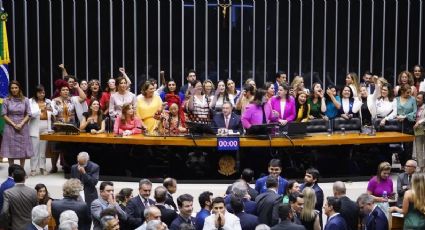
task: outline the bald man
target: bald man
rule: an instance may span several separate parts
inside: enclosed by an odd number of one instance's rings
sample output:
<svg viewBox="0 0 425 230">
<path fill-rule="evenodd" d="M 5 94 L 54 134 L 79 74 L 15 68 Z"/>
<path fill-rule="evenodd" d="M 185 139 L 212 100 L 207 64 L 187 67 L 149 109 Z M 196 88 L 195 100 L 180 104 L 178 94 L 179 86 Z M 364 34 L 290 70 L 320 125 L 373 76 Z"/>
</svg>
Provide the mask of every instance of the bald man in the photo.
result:
<svg viewBox="0 0 425 230">
<path fill-rule="evenodd" d="M 412 176 L 415 172 L 417 167 L 417 162 L 414 160 L 408 160 L 406 163 L 404 168 L 405 172 L 398 175 L 397 182 L 397 187 L 398 199 L 397 204 L 400 208 L 402 204 L 405 191 L 406 191 L 411 188 L 411 180 Z"/>
<path fill-rule="evenodd" d="M 339 211 L 340 214 L 344 219 L 347 224 L 347 226 L 348 230 L 354 230 L 358 229 L 359 209 L 358 205 L 353 201 L 346 196 L 346 190 L 345 183 L 341 181 L 336 181 L 333 185 L 333 195 L 341 201 L 341 207 Z"/>
</svg>

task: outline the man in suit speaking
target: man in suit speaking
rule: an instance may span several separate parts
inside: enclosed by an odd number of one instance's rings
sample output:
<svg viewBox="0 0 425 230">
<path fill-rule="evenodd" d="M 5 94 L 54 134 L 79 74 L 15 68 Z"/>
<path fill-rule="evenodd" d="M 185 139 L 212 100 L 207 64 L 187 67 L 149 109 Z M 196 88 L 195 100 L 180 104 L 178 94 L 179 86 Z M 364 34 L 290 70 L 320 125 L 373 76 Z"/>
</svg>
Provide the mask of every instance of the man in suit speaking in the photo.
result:
<svg viewBox="0 0 425 230">
<path fill-rule="evenodd" d="M 241 127 L 240 117 L 234 113 L 232 112 L 233 108 L 232 104 L 227 101 L 223 103 L 222 108 L 222 113 L 217 113 L 213 118 L 213 126 L 217 128 L 224 128 L 238 131 Z"/>
</svg>

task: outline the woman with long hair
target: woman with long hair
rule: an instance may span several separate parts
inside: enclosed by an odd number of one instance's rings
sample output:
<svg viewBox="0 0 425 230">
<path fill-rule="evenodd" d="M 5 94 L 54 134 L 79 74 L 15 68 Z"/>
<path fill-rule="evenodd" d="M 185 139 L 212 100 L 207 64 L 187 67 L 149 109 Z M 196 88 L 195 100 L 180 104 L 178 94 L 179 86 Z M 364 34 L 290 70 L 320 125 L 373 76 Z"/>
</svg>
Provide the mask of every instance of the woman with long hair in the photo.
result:
<svg viewBox="0 0 425 230">
<path fill-rule="evenodd" d="M 93 79 L 94 80 L 90 80 L 88 84 L 87 97 L 86 101 L 87 105 L 91 105 L 90 104 L 92 100 L 98 100 L 100 103 L 100 100 L 102 96 L 101 87 L 100 89 L 100 84 L 99 80 Z"/>
<path fill-rule="evenodd" d="M 264 88 L 266 91 L 266 96 L 269 101 L 275 94 L 275 88 L 274 88 L 275 86 L 273 82 L 266 82 L 264 86 Z"/>
<path fill-rule="evenodd" d="M 303 208 L 300 215 L 300 220 L 302 224 L 306 229 L 307 230 L 320 230 L 321 228 L 320 224 L 319 211 L 315 209 L 316 201 L 317 203 L 315 192 L 312 188 L 308 187 L 304 188 L 302 193 L 303 195 L 304 203 Z"/>
<path fill-rule="evenodd" d="M 210 108 L 216 112 L 221 112 L 223 103 L 225 102 L 230 102 L 234 107 L 234 102 L 233 96 L 229 95 L 226 90 L 225 82 L 222 80 L 220 80 L 217 85 L 217 89 L 212 100 L 211 105 L 210 103 Z"/>
<path fill-rule="evenodd" d="M 325 114 L 328 119 L 333 119 L 338 116 L 340 108 L 341 108 L 341 100 L 339 96 L 337 94 L 337 90 L 335 86 L 333 85 L 329 85 L 326 90 L 325 99 L 326 106 L 326 110 Z"/>
<path fill-rule="evenodd" d="M 416 88 L 417 92 L 424 91 L 425 91 L 425 89 L 423 87 L 425 86 L 422 82 L 424 82 L 425 84 L 424 80 L 425 76 L 424 69 L 421 65 L 416 65 L 413 67 L 413 71 L 412 71 L 414 79 L 414 85 Z M 421 88 L 421 82 L 422 84 L 423 85 Z"/>
<path fill-rule="evenodd" d="M 31 143 L 29 127 L 28 123 L 30 119 L 31 111 L 29 100 L 23 94 L 22 88 L 19 82 L 12 80 L 9 84 L 9 96 L 4 99 L 1 114 L 5 121 L 0 153 L 0 157 L 8 158 L 9 166 L 13 164 L 15 159 L 19 159 L 21 167 L 24 167 L 25 163 L 25 159 L 34 156 L 33 147 Z"/>
<path fill-rule="evenodd" d="M 44 184 L 38 183 L 40 184 L 36 184 L 35 189 L 37 192 L 38 205 L 47 205 L 48 211 L 51 216 L 51 209 L 52 199 L 49 194 L 47 188 Z"/>
<path fill-rule="evenodd" d="M 307 102 L 307 100 L 308 94 L 304 91 L 299 91 L 296 98 L 296 116 L 295 121 L 298 122 L 307 122 L 310 116 L 310 106 Z"/>
<path fill-rule="evenodd" d="M 35 176 L 38 169 L 42 175 L 47 175 L 46 164 L 46 159 L 45 155 L 47 146 L 47 141 L 40 140 L 40 134 L 45 134 L 52 130 L 51 125 L 51 119 L 52 115 L 56 115 L 56 111 L 54 111 L 52 105 L 52 100 L 45 98 L 45 91 L 44 86 L 38 85 L 33 96 L 29 101 L 31 109 L 31 119 L 29 125 L 31 140 L 33 147 L 34 155 L 31 159 L 30 163 L 31 167 L 31 171 L 30 175 Z"/>
<path fill-rule="evenodd" d="M 136 116 L 135 115 L 135 111 L 132 104 L 127 103 L 122 106 L 122 113 L 115 119 L 114 128 L 114 134 L 126 136 L 143 133 L 142 132 L 142 128 L 144 130 L 146 129 L 143 124 L 141 120 Z"/>
<path fill-rule="evenodd" d="M 412 96 L 416 96 L 417 92 L 417 90 L 414 84 L 414 78 L 412 74 L 408 71 L 402 71 L 398 76 L 397 81 L 398 85 L 394 88 L 394 94 L 395 96 L 399 96 L 401 93 L 399 91 L 403 85 L 408 85 L 406 86 L 410 87 Z"/>
<path fill-rule="evenodd" d="M 397 207 L 391 207 L 390 210 L 392 212 L 398 212 L 404 214 L 404 220 L 403 229 L 425 229 L 425 173 L 414 173 L 411 180 L 411 185 L 412 183 L 411 189 L 407 190 L 404 195 L 402 207 L 401 209 Z"/>
<path fill-rule="evenodd" d="M 109 116 L 109 103 L 111 95 L 116 92 L 116 82 L 114 78 L 110 78 L 107 83 L 107 85 L 104 91 L 102 94 L 100 101 L 101 110 L 102 110 L 104 115 L 107 116 Z"/>
<path fill-rule="evenodd" d="M 309 94 L 309 91 L 306 87 L 305 89 L 304 78 L 301 76 L 295 76 L 291 83 L 292 90 L 293 88 L 294 97 L 298 97 L 297 96 L 299 92 L 304 92 L 308 94 Z"/>
<path fill-rule="evenodd" d="M 125 104 L 132 104 L 135 109 L 137 102 L 136 96 L 128 90 L 128 84 L 129 84 L 126 78 L 122 76 L 116 79 L 116 84 L 117 92 L 111 95 L 109 103 L 109 114 L 111 118 L 114 118 L 120 115 L 121 115 L 122 106 Z"/>
<path fill-rule="evenodd" d="M 284 85 L 280 85 L 277 87 L 279 87 L 277 96 L 271 98 L 270 102 L 272 109 L 274 119 L 272 120 L 276 121 L 277 120 L 281 125 L 285 125 L 289 122 L 293 121 L 296 117 L 296 112 L 295 99 L 291 96 L 290 96 L 288 92 L 289 88 L 285 83 Z"/>
<path fill-rule="evenodd" d="M 83 114 L 84 116 L 83 120 L 80 123 L 80 130 L 84 130 L 88 133 L 95 134 L 104 133 L 105 131 L 105 121 L 104 121 L 102 112 L 100 109 L 100 104 L 98 100 L 94 98 L 89 106 L 89 108 L 88 112 Z"/>
<path fill-rule="evenodd" d="M 384 126 L 386 122 L 387 121 L 396 117 L 397 113 L 397 103 L 395 99 L 394 101 L 394 94 L 391 84 L 387 83 L 385 83 L 381 86 L 381 90 L 380 96 L 378 96 L 376 103 L 376 116 L 381 119 L 380 126 Z"/>
<path fill-rule="evenodd" d="M 287 185 L 285 193 L 283 197 L 282 202 L 284 204 L 288 204 L 289 202 L 289 196 L 294 193 L 296 192 L 300 193 L 300 185 L 297 181 L 293 180 L 289 180 L 291 181 L 288 181 L 288 185 Z"/>
<path fill-rule="evenodd" d="M 228 95 L 233 97 L 233 104 L 236 104 L 237 101 L 240 96 L 241 92 L 241 91 L 236 89 L 235 82 L 231 79 L 227 79 L 226 84 L 226 90 L 228 94 Z"/>
<path fill-rule="evenodd" d="M 326 109 L 326 104 L 323 90 L 322 89 L 321 84 L 317 82 L 315 82 L 312 87 L 312 91 L 307 101 L 307 102 L 310 107 L 310 112 L 309 119 L 328 119 L 325 115 Z"/>
<path fill-rule="evenodd" d="M 202 85 L 203 89 L 203 93 L 207 96 L 210 101 L 212 101 L 213 98 L 215 93 L 215 86 L 213 82 L 210 80 L 208 79 L 204 81 Z"/>
<path fill-rule="evenodd" d="M 200 81 L 196 80 L 193 85 L 194 86 L 192 90 L 191 96 L 189 97 L 188 104 L 188 110 L 190 114 L 189 120 L 196 122 L 209 122 L 212 118 L 210 112 L 210 101 L 209 97 L 204 94 L 202 85 Z"/>
<path fill-rule="evenodd" d="M 345 87 L 346 86 L 350 87 L 353 93 L 353 97 L 357 98 L 360 91 L 360 89 L 358 77 L 356 73 L 352 72 L 346 75 L 346 80 L 345 78 L 346 83 Z"/>
</svg>

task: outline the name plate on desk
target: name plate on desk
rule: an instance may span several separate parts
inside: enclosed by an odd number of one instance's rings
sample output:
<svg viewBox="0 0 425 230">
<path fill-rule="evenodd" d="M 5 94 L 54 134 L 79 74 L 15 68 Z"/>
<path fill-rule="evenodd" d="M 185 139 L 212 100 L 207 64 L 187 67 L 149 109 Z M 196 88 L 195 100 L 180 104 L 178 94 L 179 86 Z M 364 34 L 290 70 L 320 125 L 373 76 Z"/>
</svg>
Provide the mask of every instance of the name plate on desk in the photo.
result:
<svg viewBox="0 0 425 230">
<path fill-rule="evenodd" d="M 217 137 L 217 150 L 222 151 L 235 151 L 239 150 L 240 146 L 240 142 L 239 137 Z"/>
</svg>

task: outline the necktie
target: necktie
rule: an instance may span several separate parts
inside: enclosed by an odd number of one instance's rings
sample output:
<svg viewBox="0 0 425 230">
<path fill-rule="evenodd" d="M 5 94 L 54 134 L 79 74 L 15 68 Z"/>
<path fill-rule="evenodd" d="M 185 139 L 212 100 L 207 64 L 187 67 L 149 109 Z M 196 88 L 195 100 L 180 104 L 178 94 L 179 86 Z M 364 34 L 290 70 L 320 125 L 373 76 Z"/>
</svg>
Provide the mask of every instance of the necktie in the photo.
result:
<svg viewBox="0 0 425 230">
<path fill-rule="evenodd" d="M 146 200 L 145 198 L 144 203 L 145 208 L 149 207 L 149 203 L 147 198 Z"/>
<path fill-rule="evenodd" d="M 229 125 L 229 119 L 227 116 L 225 119 L 225 128 L 228 129 Z"/>
<path fill-rule="evenodd" d="M 412 176 L 408 175 L 408 179 L 409 185 L 411 182 L 411 177 Z"/>
</svg>

